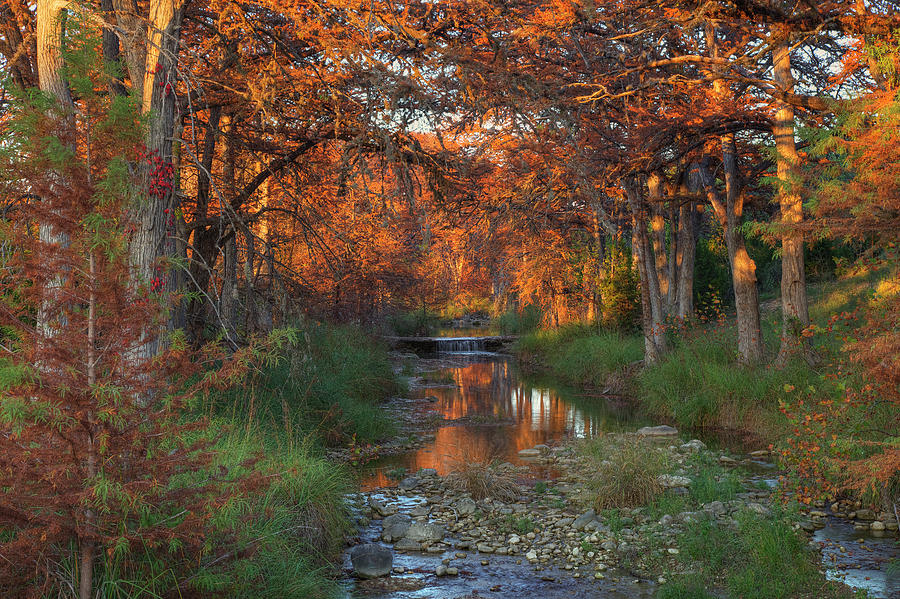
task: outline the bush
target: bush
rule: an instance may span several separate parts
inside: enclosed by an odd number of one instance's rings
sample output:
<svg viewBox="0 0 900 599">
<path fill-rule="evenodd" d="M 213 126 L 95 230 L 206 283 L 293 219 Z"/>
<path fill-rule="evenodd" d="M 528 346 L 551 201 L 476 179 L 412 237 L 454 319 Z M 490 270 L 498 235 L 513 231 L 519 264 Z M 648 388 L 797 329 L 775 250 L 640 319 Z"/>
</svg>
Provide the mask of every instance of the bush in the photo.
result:
<svg viewBox="0 0 900 599">
<path fill-rule="evenodd" d="M 202 410 L 231 418 L 246 428 L 258 424 L 266 429 L 283 433 L 279 438 L 290 446 L 311 433 L 332 446 L 354 438 L 359 441 L 372 442 L 389 436 L 394 430 L 391 422 L 378 406 L 379 402 L 399 391 L 399 383 L 386 348 L 357 327 L 311 324 L 300 329 L 299 342 L 285 351 L 278 361 L 255 373 L 240 389 L 207 397 Z"/>
<path fill-rule="evenodd" d="M 528 304 L 520 310 L 514 309 L 508 310 L 497 317 L 497 326 L 501 334 L 506 335 L 522 335 L 530 333 L 539 327 L 543 319 L 543 313 L 539 306 L 532 304 Z"/>
<path fill-rule="evenodd" d="M 458 491 L 467 493 L 475 500 L 490 498 L 506 502 L 516 501 L 520 494 L 520 490 L 513 474 L 499 470 L 491 465 L 491 460 L 478 460 L 463 456 L 456 464 L 446 478 L 448 485 Z"/>
<path fill-rule="evenodd" d="M 599 510 L 614 508 L 630 508 L 643 506 L 652 502 L 664 489 L 656 479 L 667 470 L 667 462 L 666 455 L 651 444 L 632 437 L 624 437 L 616 441 L 601 437 L 586 442 L 585 453 L 594 459 L 593 475 L 587 484 L 591 492 L 595 508 Z"/>
<path fill-rule="evenodd" d="M 435 335 L 438 330 L 440 325 L 441 317 L 433 313 L 422 309 L 409 312 L 404 312 L 391 315 L 387 319 L 387 326 L 392 333 L 397 336 L 404 337 L 421 336 L 426 337 Z"/>
<path fill-rule="evenodd" d="M 638 272 L 632 263 L 631 252 L 624 243 L 612 243 L 608 246 L 603 262 L 603 276 L 599 282 L 602 314 L 601 324 L 608 329 L 620 331 L 633 331 L 638 328 L 640 321 L 640 293 Z"/>
<path fill-rule="evenodd" d="M 544 330 L 535 332 L 520 339 L 516 348 L 523 358 L 540 367 L 548 370 L 568 384 L 600 388 L 605 386 L 609 377 L 626 366 L 641 359 L 643 355 L 643 340 L 635 336 L 624 337 L 609 330 L 598 331 L 586 325 L 570 325 L 556 330 Z"/>
</svg>

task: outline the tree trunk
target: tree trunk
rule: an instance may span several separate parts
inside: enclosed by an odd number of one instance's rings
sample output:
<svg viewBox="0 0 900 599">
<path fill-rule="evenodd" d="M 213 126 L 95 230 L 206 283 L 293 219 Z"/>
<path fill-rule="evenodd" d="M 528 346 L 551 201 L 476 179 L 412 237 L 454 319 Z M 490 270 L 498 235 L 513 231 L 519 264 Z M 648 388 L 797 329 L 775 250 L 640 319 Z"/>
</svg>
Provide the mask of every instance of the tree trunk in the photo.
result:
<svg viewBox="0 0 900 599">
<path fill-rule="evenodd" d="M 658 362 L 666 350 L 660 295 L 654 260 L 647 230 L 647 216 L 637 182 L 631 180 L 625 184 L 626 194 L 632 215 L 632 248 L 638 267 L 640 283 L 642 316 L 642 327 L 645 344 L 645 364 L 649 365 Z"/>
<path fill-rule="evenodd" d="M 754 262 L 746 251 L 743 234 L 740 230 L 743 205 L 736 168 L 734 140 L 731 135 L 721 137 L 726 184 L 726 203 L 722 203 L 715 185 L 715 180 L 705 160 L 699 166 L 701 179 L 709 201 L 723 229 L 728 253 L 736 306 L 736 316 L 738 332 L 738 353 L 740 362 L 750 364 L 760 362 L 763 353 L 760 329 L 760 321 Z"/>
<path fill-rule="evenodd" d="M 794 107 L 786 102 L 780 102 L 773 129 L 777 158 L 777 173 L 780 185 L 778 195 L 782 227 L 782 271 L 781 286 L 783 327 L 781 345 L 776 363 L 783 366 L 794 354 L 801 353 L 808 355 L 808 347 L 800 333 L 809 323 L 804 257 L 804 244 L 803 235 L 798 226 L 803 221 L 802 200 L 799 193 L 796 169 L 799 163 L 794 134 Z M 773 55 L 774 78 L 776 86 L 782 91 L 793 92 L 794 80 L 791 71 L 790 38 L 787 34 L 775 49 Z"/>
<path fill-rule="evenodd" d="M 66 2 L 59 0 L 39 0 L 36 9 L 36 20 L 38 76 L 40 90 L 56 101 L 56 107 L 50 111 L 50 117 L 58 120 L 65 135 L 72 136 L 66 140 L 74 150 L 74 103 L 64 73 L 63 44 L 65 25 L 65 10 Z M 64 276 L 61 272 L 46 286 L 47 301 L 39 307 L 36 322 L 37 327 L 46 338 L 54 335 L 53 319 L 65 317 L 49 313 L 47 307 L 58 303 L 51 297 L 58 294 L 64 283 Z M 51 223 L 43 222 L 39 224 L 39 237 L 42 242 L 48 245 L 68 246 L 69 240 L 67 234 L 55 230 Z M 54 172 L 50 174 L 51 194 L 55 194 L 68 186 L 61 173 Z"/>
<path fill-rule="evenodd" d="M 174 239 L 170 232 L 176 207 L 173 182 L 173 139 L 176 101 L 175 94 L 177 58 L 184 4 L 179 0 L 150 0 L 142 96 L 142 113 L 150 116 L 146 143 L 148 160 L 143 169 L 144 188 L 148 191 L 147 198 L 133 206 L 132 216 L 136 229 L 129 244 L 134 279 L 137 284 L 147 284 L 157 278 L 160 282 L 158 287 L 162 292 L 170 291 L 174 284 L 172 273 L 165 273 L 159 259 L 174 254 Z M 161 335 L 146 339 L 138 352 L 138 359 L 151 357 L 160 349 Z"/>
<path fill-rule="evenodd" d="M 755 263 L 746 250 L 744 236 L 740 230 L 742 220 L 743 200 L 736 161 L 736 147 L 733 133 L 721 136 L 726 189 L 726 217 L 725 222 L 726 240 L 735 298 L 738 344 L 738 351 L 742 364 L 757 364 L 763 359 L 763 348 L 761 336 L 758 291 L 755 270 Z"/>
<path fill-rule="evenodd" d="M 668 301 L 671 283 L 669 275 L 669 268 L 666 241 L 666 231 L 664 213 L 664 208 L 662 204 L 663 192 L 662 178 L 656 174 L 652 174 L 648 179 L 648 186 L 650 209 L 651 238 L 654 257 L 654 266 L 659 287 L 660 309 L 664 319 L 669 313 L 669 305 Z"/>
<path fill-rule="evenodd" d="M 676 248 L 674 263 L 676 282 L 675 312 L 677 317 L 682 320 L 690 319 L 694 313 L 694 303 L 693 288 L 696 247 L 695 221 L 697 216 L 697 211 L 693 200 L 683 200 L 679 208 Z M 682 186 L 680 195 L 687 197 L 690 191 L 685 181 Z"/>
</svg>

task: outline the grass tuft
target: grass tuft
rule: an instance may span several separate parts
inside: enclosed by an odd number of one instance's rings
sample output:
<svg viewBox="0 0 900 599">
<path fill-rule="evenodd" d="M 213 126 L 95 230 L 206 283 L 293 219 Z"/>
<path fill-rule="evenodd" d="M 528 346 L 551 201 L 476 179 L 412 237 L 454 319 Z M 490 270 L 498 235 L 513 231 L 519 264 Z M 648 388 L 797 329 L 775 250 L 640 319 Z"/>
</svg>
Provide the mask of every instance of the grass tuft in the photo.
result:
<svg viewBox="0 0 900 599">
<path fill-rule="evenodd" d="M 666 455 L 650 444 L 632 437 L 627 437 L 614 441 L 600 437 L 588 441 L 585 453 L 593 458 L 593 474 L 589 480 L 588 485 L 592 495 L 595 508 L 601 510 L 613 508 L 638 507 L 651 503 L 664 489 L 656 479 L 667 470 L 667 460 Z"/>
<path fill-rule="evenodd" d="M 520 496 L 520 490 L 513 474 L 500 471 L 492 465 L 491 460 L 481 461 L 463 456 L 456 464 L 445 480 L 449 486 L 459 492 L 469 493 L 474 500 L 481 500 L 488 497 L 505 502 L 515 501 Z"/>
</svg>

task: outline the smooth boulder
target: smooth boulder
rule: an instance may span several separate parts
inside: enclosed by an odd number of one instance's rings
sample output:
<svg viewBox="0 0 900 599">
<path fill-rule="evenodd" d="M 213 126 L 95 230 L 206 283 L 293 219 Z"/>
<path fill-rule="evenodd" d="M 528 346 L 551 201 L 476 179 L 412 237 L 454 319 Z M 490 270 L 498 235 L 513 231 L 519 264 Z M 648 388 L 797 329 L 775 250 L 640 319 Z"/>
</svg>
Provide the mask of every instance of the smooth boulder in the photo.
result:
<svg viewBox="0 0 900 599">
<path fill-rule="evenodd" d="M 422 522 L 413 522 L 406 533 L 405 538 L 412 541 L 421 542 L 433 542 L 442 540 L 444 536 L 444 529 L 440 525 Z"/>
<path fill-rule="evenodd" d="M 644 427 L 640 428 L 637 432 L 638 436 L 653 437 L 669 437 L 678 435 L 678 430 L 673 427 L 665 425 L 658 425 L 660 426 Z"/>
<path fill-rule="evenodd" d="M 356 546 L 351 550 L 350 556 L 354 574 L 360 578 L 367 579 L 376 578 L 388 575 L 391 571 L 392 567 L 393 557 L 391 550 L 377 543 L 369 543 Z"/>
</svg>

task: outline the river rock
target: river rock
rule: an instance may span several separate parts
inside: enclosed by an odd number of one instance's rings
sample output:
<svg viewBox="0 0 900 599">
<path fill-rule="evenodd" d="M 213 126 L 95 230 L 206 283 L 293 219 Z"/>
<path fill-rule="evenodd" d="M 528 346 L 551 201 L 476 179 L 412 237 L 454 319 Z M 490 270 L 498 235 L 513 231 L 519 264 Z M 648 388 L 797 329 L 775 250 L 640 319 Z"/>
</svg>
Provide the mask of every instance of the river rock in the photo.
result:
<svg viewBox="0 0 900 599">
<path fill-rule="evenodd" d="M 534 549 L 530 549 L 525 555 L 526 559 L 530 561 L 535 561 L 538 559 L 538 555 L 536 551 Z"/>
<path fill-rule="evenodd" d="M 421 522 L 413 522 L 406 533 L 405 538 L 413 541 L 424 542 L 431 542 L 440 541 L 444 536 L 444 531 L 443 527 L 437 524 Z"/>
<path fill-rule="evenodd" d="M 382 539 L 388 542 L 399 540 L 405 536 L 412 523 L 412 519 L 409 515 L 397 513 L 386 517 L 383 521 L 383 528 Z"/>
<path fill-rule="evenodd" d="M 393 557 L 391 550 L 377 543 L 369 543 L 356 546 L 351 550 L 350 556 L 354 574 L 358 577 L 366 579 L 382 577 L 387 575 L 391 572 Z"/>
<path fill-rule="evenodd" d="M 678 436 L 678 430 L 673 427 L 665 425 L 658 425 L 660 426 L 644 427 L 640 428 L 637 432 L 638 436 L 655 437 L 663 437 Z"/>
<path fill-rule="evenodd" d="M 572 528 L 579 530 L 584 529 L 587 524 L 595 520 L 596 514 L 595 510 L 590 509 L 584 513 L 572 522 Z"/>
<path fill-rule="evenodd" d="M 870 527 L 872 531 L 881 531 L 885 530 L 886 527 L 884 523 L 876 520 L 871 523 Z"/>
<path fill-rule="evenodd" d="M 666 488 L 687 487 L 691 484 L 691 479 L 685 476 L 664 474 L 657 477 L 657 481 L 660 485 Z"/>
<path fill-rule="evenodd" d="M 420 483 L 419 479 L 415 477 L 407 477 L 399 482 L 398 487 L 402 490 L 411 490 L 417 487 Z"/>
<path fill-rule="evenodd" d="M 856 518 L 860 520 L 875 520 L 876 517 L 874 511 L 870 509 L 860 509 L 856 511 Z"/>
<path fill-rule="evenodd" d="M 454 507 L 460 515 L 464 516 L 473 514 L 477 508 L 475 501 L 468 497 L 464 497 L 454 502 Z"/>
<path fill-rule="evenodd" d="M 417 472 L 417 476 L 422 477 L 428 477 L 437 476 L 437 470 L 433 468 L 422 468 Z"/>
<path fill-rule="evenodd" d="M 706 445 L 702 441 L 694 439 L 681 445 L 679 449 L 681 452 L 692 453 L 697 453 L 701 451 L 706 449 Z"/>
<path fill-rule="evenodd" d="M 539 449 L 532 448 L 523 449 L 518 451 L 519 457 L 526 458 L 531 458 L 538 457 L 542 454 Z"/>
<path fill-rule="evenodd" d="M 394 544 L 394 549 L 398 551 L 422 551 L 423 547 L 421 542 L 415 541 L 408 538 L 402 538 Z"/>
<path fill-rule="evenodd" d="M 394 514 L 398 512 L 398 507 L 395 505 L 387 505 L 375 497 L 370 497 L 368 501 L 369 505 L 375 513 L 382 517 L 385 517 Z"/>
<path fill-rule="evenodd" d="M 755 513 L 763 516 L 767 516 L 771 514 L 771 510 L 767 507 L 759 503 L 754 502 L 750 502 L 746 506 L 748 510 Z"/>
</svg>

